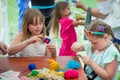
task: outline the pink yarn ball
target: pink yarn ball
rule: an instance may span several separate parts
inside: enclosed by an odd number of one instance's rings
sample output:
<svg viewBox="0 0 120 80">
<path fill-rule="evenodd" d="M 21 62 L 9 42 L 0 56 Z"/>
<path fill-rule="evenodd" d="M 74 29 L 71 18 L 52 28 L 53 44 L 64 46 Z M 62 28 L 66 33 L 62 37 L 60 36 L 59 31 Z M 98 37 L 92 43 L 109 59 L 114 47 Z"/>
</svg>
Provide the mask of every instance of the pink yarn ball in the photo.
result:
<svg viewBox="0 0 120 80">
<path fill-rule="evenodd" d="M 68 70 L 64 72 L 64 76 L 66 79 L 77 78 L 78 78 L 79 74 L 80 73 L 76 70 Z"/>
</svg>

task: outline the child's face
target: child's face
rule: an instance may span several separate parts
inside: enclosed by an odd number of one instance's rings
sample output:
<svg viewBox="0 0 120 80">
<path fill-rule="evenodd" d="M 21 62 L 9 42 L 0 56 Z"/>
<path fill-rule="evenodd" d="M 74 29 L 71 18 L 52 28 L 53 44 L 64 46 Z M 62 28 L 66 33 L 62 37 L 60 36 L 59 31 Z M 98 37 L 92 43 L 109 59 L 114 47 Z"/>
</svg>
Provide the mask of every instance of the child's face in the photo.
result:
<svg viewBox="0 0 120 80">
<path fill-rule="evenodd" d="M 29 31 L 33 34 L 31 35 L 39 35 L 41 32 L 43 28 L 43 22 L 41 22 L 39 17 L 35 17 L 33 20 L 33 24 L 29 24 L 28 27 Z"/>
<path fill-rule="evenodd" d="M 63 17 L 69 16 L 71 14 L 70 7 L 68 5 L 67 7 L 64 11 L 62 15 L 63 15 Z"/>
<path fill-rule="evenodd" d="M 100 51 L 104 49 L 108 43 L 108 37 L 98 38 L 95 36 L 91 36 L 93 37 L 88 37 L 89 42 L 90 41 L 93 48 Z"/>
</svg>

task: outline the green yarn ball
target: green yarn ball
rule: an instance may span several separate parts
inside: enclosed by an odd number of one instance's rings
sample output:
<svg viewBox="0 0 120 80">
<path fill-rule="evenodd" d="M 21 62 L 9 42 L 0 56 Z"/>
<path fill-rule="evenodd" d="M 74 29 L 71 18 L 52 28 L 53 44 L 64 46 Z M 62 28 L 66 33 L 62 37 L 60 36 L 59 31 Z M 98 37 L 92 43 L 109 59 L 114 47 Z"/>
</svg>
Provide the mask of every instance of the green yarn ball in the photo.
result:
<svg viewBox="0 0 120 80">
<path fill-rule="evenodd" d="M 36 76 L 40 73 L 36 70 L 32 70 L 31 75 L 32 76 Z"/>
</svg>

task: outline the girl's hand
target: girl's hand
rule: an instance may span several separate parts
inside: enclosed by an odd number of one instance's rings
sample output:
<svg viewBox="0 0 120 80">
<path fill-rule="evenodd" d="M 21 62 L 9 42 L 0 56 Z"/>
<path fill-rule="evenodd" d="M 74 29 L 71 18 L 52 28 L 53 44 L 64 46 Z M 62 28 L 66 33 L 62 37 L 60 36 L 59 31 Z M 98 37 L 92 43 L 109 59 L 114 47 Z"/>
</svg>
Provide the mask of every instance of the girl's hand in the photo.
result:
<svg viewBox="0 0 120 80">
<path fill-rule="evenodd" d="M 74 42 L 71 47 L 72 50 L 76 52 L 84 50 L 83 49 L 83 45 L 78 42 Z"/>
<path fill-rule="evenodd" d="M 43 41 L 41 40 L 45 37 L 42 35 L 38 35 L 34 36 L 27 40 L 28 44 L 34 43 L 39 41 Z"/>
<path fill-rule="evenodd" d="M 80 56 L 83 62 L 88 65 L 91 65 L 93 61 L 89 56 Z"/>
<path fill-rule="evenodd" d="M 55 56 L 56 54 L 56 47 L 55 46 L 51 44 L 47 44 L 47 47 L 50 52 L 51 54 L 52 52 L 52 56 Z"/>
<path fill-rule="evenodd" d="M 1 42 L 0 43 L 0 50 L 2 54 L 6 54 L 8 51 L 8 46 Z"/>
</svg>

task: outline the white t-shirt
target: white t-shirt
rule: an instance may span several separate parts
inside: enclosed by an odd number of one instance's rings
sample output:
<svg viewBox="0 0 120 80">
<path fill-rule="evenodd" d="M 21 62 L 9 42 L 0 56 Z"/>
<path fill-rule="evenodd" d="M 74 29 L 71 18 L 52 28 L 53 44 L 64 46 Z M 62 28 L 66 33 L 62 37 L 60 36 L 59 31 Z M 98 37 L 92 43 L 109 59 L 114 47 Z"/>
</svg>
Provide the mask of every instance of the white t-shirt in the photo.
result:
<svg viewBox="0 0 120 80">
<path fill-rule="evenodd" d="M 98 2 L 98 8 L 102 14 L 108 14 L 108 16 L 104 19 L 99 19 L 102 20 L 104 22 L 105 22 L 113 28 L 115 28 L 120 27 L 120 8 L 119 10 L 120 6 L 120 0 L 107 0 L 103 2 Z"/>
</svg>

